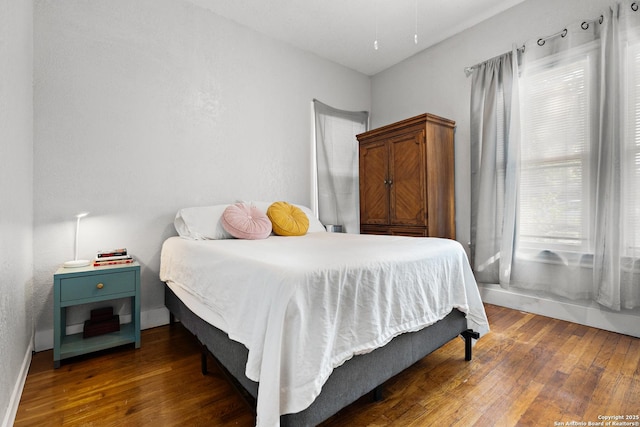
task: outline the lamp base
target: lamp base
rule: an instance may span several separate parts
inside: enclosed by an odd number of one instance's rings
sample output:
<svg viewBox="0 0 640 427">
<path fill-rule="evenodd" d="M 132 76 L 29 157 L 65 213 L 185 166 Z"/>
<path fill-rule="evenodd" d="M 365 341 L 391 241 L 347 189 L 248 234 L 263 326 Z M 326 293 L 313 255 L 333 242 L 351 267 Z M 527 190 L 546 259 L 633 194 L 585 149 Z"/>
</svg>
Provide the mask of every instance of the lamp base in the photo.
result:
<svg viewBox="0 0 640 427">
<path fill-rule="evenodd" d="M 75 268 L 87 266 L 90 264 L 90 260 L 71 260 L 73 261 L 68 261 L 64 262 L 63 266 L 66 268 Z"/>
</svg>

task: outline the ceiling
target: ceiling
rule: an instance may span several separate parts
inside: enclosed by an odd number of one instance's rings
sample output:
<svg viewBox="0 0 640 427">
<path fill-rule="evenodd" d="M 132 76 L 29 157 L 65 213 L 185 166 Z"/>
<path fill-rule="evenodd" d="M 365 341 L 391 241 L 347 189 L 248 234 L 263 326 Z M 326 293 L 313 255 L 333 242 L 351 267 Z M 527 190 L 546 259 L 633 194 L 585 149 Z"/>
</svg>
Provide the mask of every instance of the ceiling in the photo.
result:
<svg viewBox="0 0 640 427">
<path fill-rule="evenodd" d="M 373 75 L 427 48 L 525 0 L 188 0 L 193 3 L 244 26 L 368 75 Z M 418 44 L 413 43 L 417 17 Z M 379 48 L 375 51 L 376 32 Z"/>
</svg>

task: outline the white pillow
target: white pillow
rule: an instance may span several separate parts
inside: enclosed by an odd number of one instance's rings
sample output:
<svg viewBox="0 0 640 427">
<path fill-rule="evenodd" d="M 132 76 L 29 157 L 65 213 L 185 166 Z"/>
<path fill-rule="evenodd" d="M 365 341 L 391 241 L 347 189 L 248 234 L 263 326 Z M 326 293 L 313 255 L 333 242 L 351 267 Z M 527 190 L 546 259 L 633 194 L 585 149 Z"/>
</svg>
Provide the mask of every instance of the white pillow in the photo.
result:
<svg viewBox="0 0 640 427">
<path fill-rule="evenodd" d="M 313 213 L 311 209 L 305 206 L 299 205 L 295 205 L 305 212 L 305 213 L 309 219 L 309 228 L 307 233 L 312 232 L 327 232 L 325 227 L 320 221 Z"/>
<path fill-rule="evenodd" d="M 226 204 L 224 205 L 219 205 L 200 207 L 183 208 L 178 211 L 174 220 L 174 226 L 179 235 L 183 237 L 195 240 L 210 240 L 229 239 L 234 238 L 223 228 L 221 220 L 224 210 L 230 205 Z"/>
<path fill-rule="evenodd" d="M 234 237 L 225 230 L 222 224 L 222 216 L 225 210 L 231 204 L 225 204 L 221 205 L 183 208 L 178 211 L 174 220 L 174 226 L 176 230 L 181 237 L 197 240 L 212 240 L 231 239 Z M 309 219 L 309 228 L 307 232 L 326 232 L 326 229 L 313 213 L 310 208 L 300 205 L 294 205 L 303 210 Z M 265 202 L 258 201 L 254 202 L 245 202 L 254 205 L 263 212 L 266 212 L 268 208 L 273 202 Z"/>
</svg>

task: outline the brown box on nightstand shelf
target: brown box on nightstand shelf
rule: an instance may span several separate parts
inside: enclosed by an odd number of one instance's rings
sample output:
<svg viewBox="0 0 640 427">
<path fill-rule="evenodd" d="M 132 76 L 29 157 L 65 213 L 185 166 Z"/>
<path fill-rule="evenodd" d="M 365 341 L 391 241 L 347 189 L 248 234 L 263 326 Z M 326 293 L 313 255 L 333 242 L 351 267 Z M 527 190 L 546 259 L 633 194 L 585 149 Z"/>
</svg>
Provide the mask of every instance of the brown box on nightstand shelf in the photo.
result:
<svg viewBox="0 0 640 427">
<path fill-rule="evenodd" d="M 102 308 L 91 310 L 90 319 L 84 322 L 83 338 L 86 338 L 100 335 L 121 330 L 120 329 L 119 315 L 113 315 L 113 308 L 111 307 Z"/>
</svg>

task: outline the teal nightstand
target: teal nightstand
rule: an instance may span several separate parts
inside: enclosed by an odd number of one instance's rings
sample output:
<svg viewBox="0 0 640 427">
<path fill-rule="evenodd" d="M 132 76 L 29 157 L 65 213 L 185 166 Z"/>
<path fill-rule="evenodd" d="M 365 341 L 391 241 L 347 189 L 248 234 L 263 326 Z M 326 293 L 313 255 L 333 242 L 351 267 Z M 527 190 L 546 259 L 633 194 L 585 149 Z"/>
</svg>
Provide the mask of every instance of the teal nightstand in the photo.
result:
<svg viewBox="0 0 640 427">
<path fill-rule="evenodd" d="M 135 343 L 135 348 L 140 348 L 140 267 L 138 263 L 134 263 L 109 266 L 72 268 L 59 268 L 54 276 L 54 367 L 58 369 L 61 360 L 72 357 L 130 343 Z M 108 301 L 127 297 L 131 297 L 131 323 L 122 324 L 119 331 L 92 337 L 84 338 L 82 333 L 66 335 L 66 308 L 89 303 Z"/>
</svg>

